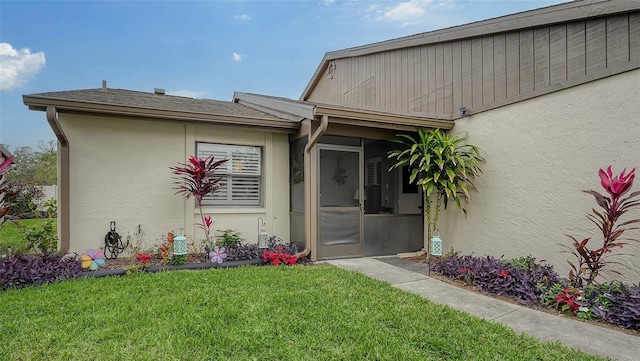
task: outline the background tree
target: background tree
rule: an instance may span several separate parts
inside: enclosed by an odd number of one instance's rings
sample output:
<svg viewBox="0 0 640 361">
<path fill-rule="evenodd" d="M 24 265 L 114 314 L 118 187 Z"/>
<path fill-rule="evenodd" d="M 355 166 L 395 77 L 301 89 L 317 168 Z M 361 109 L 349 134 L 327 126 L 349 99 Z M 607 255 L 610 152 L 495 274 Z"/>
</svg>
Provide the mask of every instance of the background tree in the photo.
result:
<svg viewBox="0 0 640 361">
<path fill-rule="evenodd" d="M 421 186 L 423 195 L 423 208 L 426 220 L 424 245 L 429 261 L 430 249 L 430 241 L 437 229 L 441 205 L 447 208 L 449 202 L 453 202 L 466 214 L 465 204 L 469 201 L 469 189 L 476 189 L 474 182 L 481 172 L 479 165 L 484 162 L 484 158 L 480 155 L 480 149 L 474 145 L 466 144 L 467 137 L 460 134 L 449 135 L 438 129 L 434 129 L 427 132 L 419 128 L 416 136 L 408 134 L 401 134 L 393 141 L 398 144 L 398 149 L 389 152 L 388 157 L 397 160 L 391 169 L 407 166 L 411 171 L 409 182 Z"/>
<path fill-rule="evenodd" d="M 40 141 L 35 152 L 31 147 L 18 147 L 12 151 L 15 163 L 11 172 L 6 174 L 5 187 L 6 192 L 5 201 L 12 206 L 9 214 L 14 218 L 37 218 L 36 209 L 36 204 L 43 200 L 44 195 L 41 186 L 54 185 L 57 183 L 57 143 L 53 141 L 44 142 Z"/>
<path fill-rule="evenodd" d="M 29 184 L 39 186 L 55 185 L 57 182 L 57 143 L 51 139 L 49 142 L 39 141 L 37 146 L 37 150 L 34 151 L 31 147 L 25 146 L 18 147 L 12 151 L 15 157 L 15 165 L 11 173 L 7 175 L 7 179 L 15 181 L 22 184 Z"/>
</svg>

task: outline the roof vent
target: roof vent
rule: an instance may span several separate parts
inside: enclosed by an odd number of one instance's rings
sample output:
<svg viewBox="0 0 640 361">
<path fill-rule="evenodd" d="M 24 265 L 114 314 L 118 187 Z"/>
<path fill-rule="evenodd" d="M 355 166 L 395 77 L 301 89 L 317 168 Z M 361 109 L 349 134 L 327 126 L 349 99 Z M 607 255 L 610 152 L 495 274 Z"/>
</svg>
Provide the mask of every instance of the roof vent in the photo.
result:
<svg viewBox="0 0 640 361">
<path fill-rule="evenodd" d="M 158 88 L 154 88 L 154 94 L 159 95 L 165 95 L 165 89 Z"/>
<path fill-rule="evenodd" d="M 107 82 L 106 80 L 102 80 L 102 90 L 107 90 Z"/>
</svg>

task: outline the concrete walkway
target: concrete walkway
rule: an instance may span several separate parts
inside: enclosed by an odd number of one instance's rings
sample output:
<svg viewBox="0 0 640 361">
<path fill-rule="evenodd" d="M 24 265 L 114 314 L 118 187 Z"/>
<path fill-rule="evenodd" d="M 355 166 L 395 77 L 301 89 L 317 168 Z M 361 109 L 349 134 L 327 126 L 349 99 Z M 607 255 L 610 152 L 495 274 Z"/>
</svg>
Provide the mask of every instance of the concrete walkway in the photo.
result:
<svg viewBox="0 0 640 361">
<path fill-rule="evenodd" d="M 365 274 L 372 278 L 387 282 L 400 289 L 417 294 L 434 302 L 444 304 L 473 315 L 504 324 L 519 333 L 526 333 L 544 341 L 559 341 L 568 346 L 581 349 L 586 352 L 623 361 L 640 361 L 640 337 L 563 316 L 559 316 L 510 303 L 459 288 L 426 276 L 426 266 L 395 257 L 389 258 L 361 258 L 330 260 L 325 263 Z"/>
</svg>

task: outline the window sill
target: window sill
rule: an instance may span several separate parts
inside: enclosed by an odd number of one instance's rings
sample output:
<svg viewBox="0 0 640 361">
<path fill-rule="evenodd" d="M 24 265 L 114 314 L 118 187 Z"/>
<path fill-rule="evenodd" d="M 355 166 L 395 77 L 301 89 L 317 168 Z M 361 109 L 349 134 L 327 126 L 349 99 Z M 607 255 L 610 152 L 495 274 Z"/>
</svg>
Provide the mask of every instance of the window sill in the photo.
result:
<svg viewBox="0 0 640 361">
<path fill-rule="evenodd" d="M 262 207 L 220 207 L 222 206 L 214 207 L 206 207 L 206 206 L 202 209 L 204 214 L 262 214 L 266 213 L 266 208 Z M 200 215 L 199 208 L 194 208 L 194 214 Z"/>
</svg>

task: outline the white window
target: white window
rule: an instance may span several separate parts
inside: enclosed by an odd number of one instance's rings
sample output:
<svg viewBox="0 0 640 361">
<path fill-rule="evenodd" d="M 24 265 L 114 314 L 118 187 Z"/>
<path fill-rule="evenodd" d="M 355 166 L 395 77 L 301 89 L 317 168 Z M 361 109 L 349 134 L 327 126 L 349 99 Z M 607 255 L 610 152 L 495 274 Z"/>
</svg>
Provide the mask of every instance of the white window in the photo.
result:
<svg viewBox="0 0 640 361">
<path fill-rule="evenodd" d="M 204 204 L 230 206 L 261 206 L 262 165 L 261 148 L 253 146 L 245 146 L 203 143 L 197 143 L 197 149 L 198 157 L 204 158 L 213 154 L 215 160 L 229 159 L 228 161 L 220 166 L 217 170 L 216 175 L 222 177 L 222 187 L 211 196 L 205 198 Z"/>
</svg>

